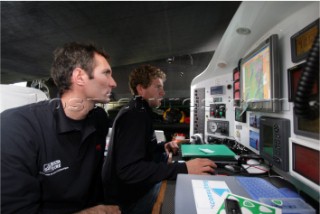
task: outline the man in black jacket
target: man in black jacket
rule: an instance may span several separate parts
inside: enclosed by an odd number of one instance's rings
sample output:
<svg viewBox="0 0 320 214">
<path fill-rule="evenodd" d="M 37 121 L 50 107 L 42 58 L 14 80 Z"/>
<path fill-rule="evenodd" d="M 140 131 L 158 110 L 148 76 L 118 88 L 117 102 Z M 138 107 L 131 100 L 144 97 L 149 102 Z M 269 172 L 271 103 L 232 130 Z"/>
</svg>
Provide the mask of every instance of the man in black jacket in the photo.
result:
<svg viewBox="0 0 320 214">
<path fill-rule="evenodd" d="M 104 109 L 95 106 L 96 103 L 107 103 L 112 89 L 116 86 L 106 53 L 92 45 L 70 43 L 56 50 L 51 72 L 53 79 L 59 90 L 60 98 L 32 104 L 7 110 L 1 113 L 1 213 L 49 213 L 56 214 L 77 212 L 82 213 L 120 213 L 119 206 L 103 206 L 103 191 L 101 177 L 101 172 L 104 156 L 104 151 L 109 119 Z"/>
<path fill-rule="evenodd" d="M 134 70 L 129 77 L 129 85 L 134 97 L 127 106 L 123 107 L 118 114 L 115 120 L 108 150 L 108 154 L 103 169 L 103 179 L 107 203 L 118 204 L 123 214 L 147 214 L 151 213 L 153 205 L 158 193 L 161 181 L 167 179 L 176 179 L 178 173 L 203 174 L 210 174 L 214 173 L 215 163 L 208 159 L 194 159 L 184 163 L 180 163 L 168 164 L 163 160 L 162 155 L 171 151 L 176 152 L 178 148 L 177 144 L 173 142 L 157 144 L 152 123 L 152 108 L 161 106 L 161 101 L 165 93 L 163 86 L 166 77 L 164 72 L 157 68 L 149 65 L 143 65 Z"/>
</svg>

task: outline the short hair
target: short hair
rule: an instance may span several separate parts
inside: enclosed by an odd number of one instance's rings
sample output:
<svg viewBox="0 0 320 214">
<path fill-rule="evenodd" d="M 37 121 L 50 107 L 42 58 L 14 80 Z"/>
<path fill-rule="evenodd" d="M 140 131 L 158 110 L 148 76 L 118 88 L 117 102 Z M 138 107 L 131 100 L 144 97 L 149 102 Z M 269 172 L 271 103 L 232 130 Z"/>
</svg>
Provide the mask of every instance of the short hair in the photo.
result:
<svg viewBox="0 0 320 214">
<path fill-rule="evenodd" d="M 129 87 L 133 95 L 137 95 L 138 93 L 136 87 L 140 84 L 145 88 L 146 88 L 151 85 L 152 80 L 156 78 L 161 78 L 164 82 L 166 79 L 166 75 L 161 69 L 151 65 L 147 64 L 148 65 L 142 65 L 132 71 L 129 76 Z"/>
<path fill-rule="evenodd" d="M 65 44 L 63 47 L 57 48 L 54 52 L 54 57 L 51 69 L 51 76 L 54 82 L 58 89 L 60 96 L 66 91 L 70 89 L 71 85 L 71 78 L 73 70 L 78 67 L 84 70 L 92 80 L 93 76 L 92 74 L 95 66 L 94 58 L 94 54 L 96 53 L 102 56 L 107 60 L 109 59 L 109 55 L 102 49 L 97 48 L 94 44 L 90 43 L 86 44 L 77 43 L 75 42 Z"/>
</svg>

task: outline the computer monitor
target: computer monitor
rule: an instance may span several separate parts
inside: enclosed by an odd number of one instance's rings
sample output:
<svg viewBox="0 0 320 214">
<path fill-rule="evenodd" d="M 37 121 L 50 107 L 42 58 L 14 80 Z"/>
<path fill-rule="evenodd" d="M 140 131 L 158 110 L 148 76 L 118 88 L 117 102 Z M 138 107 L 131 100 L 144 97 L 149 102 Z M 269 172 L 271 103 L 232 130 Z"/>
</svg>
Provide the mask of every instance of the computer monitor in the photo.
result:
<svg viewBox="0 0 320 214">
<path fill-rule="evenodd" d="M 262 116 L 260 119 L 260 124 L 259 141 L 260 139 L 259 152 L 260 156 L 270 164 L 279 169 L 286 172 L 289 171 L 289 147 L 288 142 L 290 135 L 290 120 L 283 118 L 277 118 Z"/>
<path fill-rule="evenodd" d="M 319 158 L 320 154 L 319 147 L 319 143 L 312 140 L 305 140 L 294 138 L 290 138 L 289 141 L 290 161 L 290 165 L 289 169 L 290 175 L 311 188 L 319 192 L 320 184 L 319 162 L 320 160 Z"/>
<path fill-rule="evenodd" d="M 241 91 L 240 89 L 241 97 L 241 104 L 242 108 L 250 111 L 271 112 L 280 112 L 280 68 L 278 50 L 278 35 L 274 34 L 269 37 L 259 45 L 250 53 L 241 60 L 240 67 Z"/>
</svg>

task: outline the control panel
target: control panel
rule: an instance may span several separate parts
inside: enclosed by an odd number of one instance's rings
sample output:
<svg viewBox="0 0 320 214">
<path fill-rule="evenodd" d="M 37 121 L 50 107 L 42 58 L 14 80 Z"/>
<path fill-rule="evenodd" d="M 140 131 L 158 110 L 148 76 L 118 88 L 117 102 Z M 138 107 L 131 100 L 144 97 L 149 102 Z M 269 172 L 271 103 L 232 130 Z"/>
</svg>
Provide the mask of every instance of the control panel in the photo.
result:
<svg viewBox="0 0 320 214">
<path fill-rule="evenodd" d="M 229 136 L 229 123 L 228 121 L 212 120 L 208 120 L 207 123 L 207 132 L 210 134 L 218 134 L 226 136 Z"/>
<path fill-rule="evenodd" d="M 205 125 L 205 120 L 204 122 L 205 114 L 205 88 L 194 89 L 194 122 L 193 133 L 200 133 L 203 135 L 204 135 Z"/>
<path fill-rule="evenodd" d="M 226 116 L 226 105 L 224 104 L 210 104 L 210 117 L 217 118 L 225 118 Z"/>
</svg>

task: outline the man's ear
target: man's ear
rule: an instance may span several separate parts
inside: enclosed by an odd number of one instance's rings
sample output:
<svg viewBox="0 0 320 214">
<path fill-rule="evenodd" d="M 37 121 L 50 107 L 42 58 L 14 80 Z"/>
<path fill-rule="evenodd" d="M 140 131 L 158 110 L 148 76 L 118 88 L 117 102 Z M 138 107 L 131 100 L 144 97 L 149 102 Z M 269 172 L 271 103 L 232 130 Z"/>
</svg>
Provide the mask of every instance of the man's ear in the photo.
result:
<svg viewBox="0 0 320 214">
<path fill-rule="evenodd" d="M 79 85 L 84 85 L 85 81 L 85 76 L 86 74 L 84 70 L 80 68 L 75 68 L 73 71 L 72 76 L 72 80 L 74 84 Z"/>
<path fill-rule="evenodd" d="M 143 96 L 144 94 L 144 89 L 142 85 L 140 84 L 139 83 L 136 87 L 138 94 L 138 95 Z"/>
</svg>

